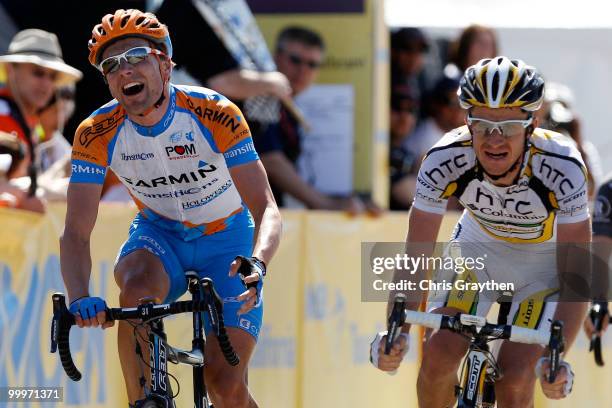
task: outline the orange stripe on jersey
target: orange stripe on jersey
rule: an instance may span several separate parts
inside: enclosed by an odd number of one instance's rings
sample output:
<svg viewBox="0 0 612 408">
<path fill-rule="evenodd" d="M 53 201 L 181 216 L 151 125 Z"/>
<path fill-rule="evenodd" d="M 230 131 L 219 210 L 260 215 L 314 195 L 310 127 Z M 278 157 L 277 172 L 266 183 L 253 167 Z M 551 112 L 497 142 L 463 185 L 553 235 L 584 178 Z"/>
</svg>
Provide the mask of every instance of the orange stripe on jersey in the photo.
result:
<svg viewBox="0 0 612 408">
<path fill-rule="evenodd" d="M 98 165 L 104 167 L 108 166 L 108 145 L 116 133 L 116 129 L 125 120 L 125 112 L 118 104 L 114 109 L 96 114 L 84 120 L 79 126 L 74 136 L 72 155 L 72 160 L 80 160 L 90 162 Z"/>
<path fill-rule="evenodd" d="M 188 110 L 194 113 L 205 127 L 212 133 L 216 146 L 222 154 L 245 139 L 251 137 L 250 130 L 244 116 L 238 107 L 233 103 L 227 99 L 216 100 L 212 99 L 204 98 L 186 93 L 177 92 L 177 107 Z"/>
<path fill-rule="evenodd" d="M 226 217 L 209 223 L 205 224 L 205 228 L 203 232 L 204 235 L 210 235 L 224 230 L 228 227 L 226 221 L 233 216 L 243 211 L 243 208 L 239 208 Z"/>
</svg>

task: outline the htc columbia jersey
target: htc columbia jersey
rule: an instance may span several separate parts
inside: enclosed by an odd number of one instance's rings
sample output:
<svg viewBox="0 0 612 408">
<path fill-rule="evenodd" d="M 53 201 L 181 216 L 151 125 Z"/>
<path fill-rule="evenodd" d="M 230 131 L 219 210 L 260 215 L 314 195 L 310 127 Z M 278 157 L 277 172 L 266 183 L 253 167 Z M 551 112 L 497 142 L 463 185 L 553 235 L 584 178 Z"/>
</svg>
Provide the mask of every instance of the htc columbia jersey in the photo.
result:
<svg viewBox="0 0 612 408">
<path fill-rule="evenodd" d="M 234 166 L 257 160 L 249 128 L 239 109 L 226 98 L 207 88 L 171 85 L 169 106 L 163 118 L 155 126 L 145 127 L 131 121 L 115 99 L 97 110 L 78 127 L 73 146 L 71 182 L 102 184 L 109 166 L 129 191 L 141 214 L 161 228 L 173 231 L 184 239 L 189 240 L 226 229 L 239 217 L 250 217 L 231 178 L 229 169 Z"/>
<path fill-rule="evenodd" d="M 555 239 L 555 223 L 574 223 L 588 219 L 587 188 L 587 178 L 586 169 L 581 157 L 572 140 L 556 133 L 537 128 L 531 137 L 516 184 L 508 187 L 498 187 L 487 181 L 477 161 L 468 128 L 464 126 L 449 132 L 429 150 L 421 166 L 417 180 L 417 188 L 414 206 L 419 210 L 441 214 L 445 212 L 448 198 L 454 196 L 461 202 L 465 209 L 454 234 L 471 241 L 489 242 L 493 239 L 514 243 L 540 243 Z"/>
</svg>

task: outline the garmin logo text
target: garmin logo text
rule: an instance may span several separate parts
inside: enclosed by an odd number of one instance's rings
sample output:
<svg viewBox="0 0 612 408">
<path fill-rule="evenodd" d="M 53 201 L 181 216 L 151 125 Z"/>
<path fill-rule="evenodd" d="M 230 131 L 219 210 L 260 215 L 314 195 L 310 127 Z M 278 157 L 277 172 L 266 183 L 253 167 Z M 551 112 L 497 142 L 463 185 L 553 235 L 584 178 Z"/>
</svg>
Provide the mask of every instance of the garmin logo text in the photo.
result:
<svg viewBox="0 0 612 408">
<path fill-rule="evenodd" d="M 211 194 L 201 199 L 182 203 L 182 209 L 191 209 L 196 208 L 202 206 L 215 199 L 230 188 L 232 185 L 232 181 L 228 180 L 225 184 L 220 187 Z"/>
<path fill-rule="evenodd" d="M 105 175 L 105 169 L 103 168 L 99 168 L 92 166 L 85 166 L 78 164 L 72 164 L 72 172 L 75 173 L 84 174 L 82 173 L 88 174 L 92 174 Z"/>
<path fill-rule="evenodd" d="M 147 198 L 159 199 L 164 198 L 176 198 L 181 197 L 187 195 L 199 194 L 207 188 L 218 182 L 219 178 L 215 178 L 201 187 L 193 187 L 191 188 L 174 190 L 170 192 L 160 193 L 149 193 L 138 190 L 134 188 L 132 191 Z"/>
<path fill-rule="evenodd" d="M 121 160 L 127 161 L 146 160 L 154 158 L 154 153 L 138 153 L 129 155 L 124 153 L 121 153 Z"/>
<path fill-rule="evenodd" d="M 207 177 L 207 173 L 213 172 L 217 170 L 216 166 L 211 164 L 207 164 L 194 171 L 191 171 L 187 173 L 183 173 L 178 176 L 171 175 L 159 177 L 149 180 L 133 180 L 127 177 L 121 177 L 125 182 L 136 187 L 142 187 L 153 188 L 161 185 L 165 186 L 177 184 L 188 184 L 192 182 L 196 182 Z"/>
<path fill-rule="evenodd" d="M 255 151 L 255 149 L 253 143 L 254 142 L 250 142 L 240 147 L 229 151 L 224 154 L 224 157 L 227 159 L 233 158 L 246 153 Z"/>
</svg>

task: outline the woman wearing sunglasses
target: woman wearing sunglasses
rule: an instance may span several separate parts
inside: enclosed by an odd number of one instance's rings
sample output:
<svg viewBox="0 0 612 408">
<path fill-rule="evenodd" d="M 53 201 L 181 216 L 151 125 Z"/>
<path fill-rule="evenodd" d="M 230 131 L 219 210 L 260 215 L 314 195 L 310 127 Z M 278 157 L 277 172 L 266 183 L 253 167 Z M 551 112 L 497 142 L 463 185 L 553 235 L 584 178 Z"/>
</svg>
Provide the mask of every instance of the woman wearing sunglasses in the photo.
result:
<svg viewBox="0 0 612 408">
<path fill-rule="evenodd" d="M 587 180 L 585 166 L 573 142 L 562 135 L 538 128 L 532 113 L 541 107 L 544 93 L 544 80 L 536 69 L 521 61 L 500 57 L 482 60 L 467 69 L 460 82 L 458 96 L 461 107 L 466 109 L 466 125 L 449 132 L 429 150 L 421 165 L 417 179 L 416 197 L 410 214 L 407 247 L 408 256 L 429 256 L 422 253 L 423 245 L 413 255 L 415 243 L 435 243 L 449 197 L 455 196 L 465 209 L 453 232 L 452 242 L 457 244 L 464 259 L 484 259 L 484 267 L 470 269 L 468 277 L 443 270 L 434 271 L 437 283 L 450 283 L 452 289 L 428 292 L 427 311 L 446 314 L 467 313 L 485 316 L 500 294 L 494 282 L 511 284 L 514 294 L 509 316 L 516 325 L 549 332 L 552 319 L 565 321 L 566 352 L 574 340 L 586 311 L 586 303 L 570 302 L 561 287 L 563 273 L 582 274 L 568 267 L 569 261 L 557 264 L 555 256 L 561 248 L 556 243 L 587 243 L 591 240 L 587 202 Z M 527 345 L 506 341 L 500 345 L 498 361 L 504 377 L 494 385 L 500 407 L 533 407 L 535 382 L 537 377 L 547 398 L 558 399 L 566 397 L 572 389 L 573 373 L 565 361 L 555 381 L 550 384 L 545 378 L 550 363 L 540 345 Z M 467 342 L 461 336 L 437 331 L 426 340 L 417 386 L 420 407 L 452 406 L 459 364 L 467 349 Z M 380 370 L 391 371 L 396 370 L 408 348 L 407 336 L 399 336 L 390 354 L 384 355 L 385 331 L 376 336 L 371 349 L 371 360 Z M 471 279 L 488 286 L 492 290 L 475 292 L 455 287 L 453 282 Z M 407 273 L 398 270 L 394 279 L 425 279 L 425 271 Z M 419 307 L 420 296 L 406 291 L 412 310 Z M 404 325 L 403 332 L 408 333 L 410 328 Z"/>
<path fill-rule="evenodd" d="M 89 60 L 102 74 L 114 99 L 96 111 L 80 125 L 75 135 L 72 156 L 72 174 L 68 191 L 66 224 L 61 243 L 61 268 L 71 304 L 70 309 L 80 327 L 110 327 L 105 318 L 106 301 L 88 292 L 91 267 L 89 244 L 107 168 L 111 168 L 128 190 L 140 210 L 130 228 L 129 237 L 122 247 L 115 266 L 115 279 L 120 289 L 121 307 L 134 307 L 142 297 L 153 297 L 165 302 L 175 301 L 186 289 L 185 270 L 194 270 L 214 280 L 216 289 L 224 300 L 224 318 L 231 341 L 241 360 L 237 368 L 227 365 L 218 348 L 206 347 L 206 383 L 213 403 L 221 407 L 257 407 L 247 388 L 247 367 L 258 337 L 263 315 L 262 287 L 267 265 L 278 247 L 280 232 L 280 216 L 268 184 L 266 174 L 254 148 L 249 128 L 240 110 L 225 97 L 209 89 L 171 84 L 172 48 L 168 28 L 152 14 L 130 9 L 106 15 L 94 29 L 89 45 Z M 131 406 L 138 406 L 144 391 L 139 379 L 146 370 L 138 363 L 132 326 L 119 323 L 119 354 Z M 237 272 L 244 262 L 250 272 L 242 282 Z M 144 342 L 140 347 L 146 354 L 149 348 Z M 207 335 L 211 327 L 206 321 Z"/>
</svg>

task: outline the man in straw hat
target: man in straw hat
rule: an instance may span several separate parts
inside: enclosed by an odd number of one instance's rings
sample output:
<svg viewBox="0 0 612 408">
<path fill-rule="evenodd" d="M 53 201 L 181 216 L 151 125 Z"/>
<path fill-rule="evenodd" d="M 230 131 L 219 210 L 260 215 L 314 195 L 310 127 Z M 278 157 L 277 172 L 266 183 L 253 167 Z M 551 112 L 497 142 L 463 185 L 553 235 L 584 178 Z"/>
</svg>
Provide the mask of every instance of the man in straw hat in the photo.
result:
<svg viewBox="0 0 612 408">
<path fill-rule="evenodd" d="M 0 56 L 0 68 L 6 75 L 5 82 L 0 90 L 0 130 L 15 134 L 28 145 L 29 160 L 33 162 L 33 145 L 37 139 L 32 132 L 38 122 L 38 112 L 49 103 L 57 87 L 76 82 L 82 78 L 82 72 L 66 64 L 62 58 L 62 52 L 56 35 L 39 29 L 27 29 L 17 33 L 10 42 L 7 55 Z M 35 170 L 31 167 L 29 176 L 34 177 Z M 35 183 L 32 183 L 31 191 L 35 191 Z"/>
</svg>

